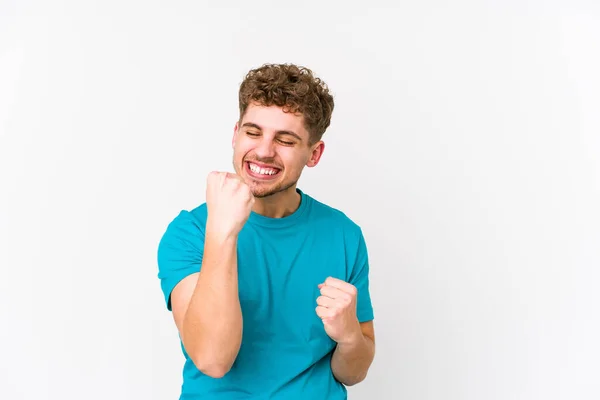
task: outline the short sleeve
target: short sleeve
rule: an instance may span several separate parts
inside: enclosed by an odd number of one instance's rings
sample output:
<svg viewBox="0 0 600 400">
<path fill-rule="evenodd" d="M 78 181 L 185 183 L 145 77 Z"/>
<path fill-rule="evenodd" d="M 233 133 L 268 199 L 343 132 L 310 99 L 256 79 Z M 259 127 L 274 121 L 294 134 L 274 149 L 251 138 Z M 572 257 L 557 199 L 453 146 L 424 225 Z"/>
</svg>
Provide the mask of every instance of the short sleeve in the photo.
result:
<svg viewBox="0 0 600 400">
<path fill-rule="evenodd" d="M 179 215 L 169 224 L 159 243 L 157 252 L 158 274 L 167 309 L 171 312 L 171 292 L 180 281 L 186 277 L 192 274 L 200 271 L 203 256 L 204 240 L 204 232 L 198 221 L 187 211 L 181 211 Z"/>
<path fill-rule="evenodd" d="M 356 256 L 354 265 L 349 280 L 349 282 L 357 288 L 357 315 L 359 322 L 366 322 L 374 319 L 374 315 L 370 293 L 369 282 L 369 258 L 365 240 L 361 230 L 359 237 Z"/>
</svg>

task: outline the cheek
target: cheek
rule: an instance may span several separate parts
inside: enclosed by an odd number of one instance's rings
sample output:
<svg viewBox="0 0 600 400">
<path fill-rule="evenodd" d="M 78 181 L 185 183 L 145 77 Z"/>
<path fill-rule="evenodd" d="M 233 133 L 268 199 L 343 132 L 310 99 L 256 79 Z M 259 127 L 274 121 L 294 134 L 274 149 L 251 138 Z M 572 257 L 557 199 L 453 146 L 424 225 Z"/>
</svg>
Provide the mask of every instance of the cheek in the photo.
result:
<svg viewBox="0 0 600 400">
<path fill-rule="evenodd" d="M 300 156 L 297 154 L 287 154 L 286 156 L 282 155 L 282 160 L 287 170 L 292 173 L 297 173 L 302 170 L 302 169 L 308 160 L 304 157 Z"/>
<path fill-rule="evenodd" d="M 242 142 L 236 142 L 233 148 L 234 153 L 234 157 L 237 158 L 241 159 L 248 153 L 250 149 L 248 145 L 246 145 Z"/>
</svg>

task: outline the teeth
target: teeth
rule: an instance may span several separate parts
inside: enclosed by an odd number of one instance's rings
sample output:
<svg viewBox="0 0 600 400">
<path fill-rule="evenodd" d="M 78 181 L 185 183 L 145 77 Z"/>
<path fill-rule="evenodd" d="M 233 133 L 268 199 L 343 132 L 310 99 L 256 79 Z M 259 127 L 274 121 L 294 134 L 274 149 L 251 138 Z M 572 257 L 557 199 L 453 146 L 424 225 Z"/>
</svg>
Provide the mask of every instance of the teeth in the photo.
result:
<svg viewBox="0 0 600 400">
<path fill-rule="evenodd" d="M 276 172 L 277 171 L 272 169 L 266 168 L 261 168 L 251 163 L 249 164 L 252 172 L 264 175 L 274 175 Z"/>
</svg>

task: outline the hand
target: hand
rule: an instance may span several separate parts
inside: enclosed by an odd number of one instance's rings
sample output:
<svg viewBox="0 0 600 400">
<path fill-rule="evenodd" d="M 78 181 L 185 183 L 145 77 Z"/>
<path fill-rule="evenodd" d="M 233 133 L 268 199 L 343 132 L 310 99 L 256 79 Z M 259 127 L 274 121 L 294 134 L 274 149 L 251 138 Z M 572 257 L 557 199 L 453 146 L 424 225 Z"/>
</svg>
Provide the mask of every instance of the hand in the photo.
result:
<svg viewBox="0 0 600 400">
<path fill-rule="evenodd" d="M 344 344 L 353 342 L 361 334 L 360 324 L 357 317 L 356 305 L 357 293 L 356 287 L 351 284 L 335 278 L 329 277 L 322 283 L 318 285 L 321 295 L 317 299 L 316 313 L 322 319 L 324 326 L 326 332 L 330 338 L 338 343 Z"/>
<path fill-rule="evenodd" d="M 255 199 L 250 189 L 238 175 L 226 172 L 211 172 L 208 176 L 207 180 L 206 199 L 208 212 L 207 223 L 207 229 L 226 236 L 234 236 L 239 233 L 250 215 Z"/>
</svg>

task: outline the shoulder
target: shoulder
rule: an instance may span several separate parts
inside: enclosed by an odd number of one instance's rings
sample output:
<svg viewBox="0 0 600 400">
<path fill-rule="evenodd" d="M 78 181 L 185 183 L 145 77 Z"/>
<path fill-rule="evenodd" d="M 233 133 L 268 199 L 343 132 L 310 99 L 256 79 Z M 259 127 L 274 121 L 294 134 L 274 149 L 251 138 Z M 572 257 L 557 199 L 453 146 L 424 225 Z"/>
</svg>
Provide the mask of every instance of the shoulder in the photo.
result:
<svg viewBox="0 0 600 400">
<path fill-rule="evenodd" d="M 169 226 L 182 226 L 191 225 L 196 226 L 203 229 L 206 223 L 207 213 L 207 206 L 205 202 L 195 208 L 188 210 L 182 210 L 170 221 Z"/>
<path fill-rule="evenodd" d="M 203 240 L 206 223 L 207 212 L 206 203 L 204 203 L 191 210 L 180 210 L 177 215 L 169 221 L 160 241 L 160 247 L 168 246 L 168 245 L 175 241 L 180 243 L 185 242 L 196 243 L 198 238 L 202 238 Z"/>
<path fill-rule="evenodd" d="M 345 235 L 350 235 L 357 238 L 362 236 L 362 230 L 359 224 L 345 212 L 340 209 L 309 196 L 312 205 L 311 216 L 314 221 L 318 221 L 333 229 L 339 230 L 343 231 Z"/>
</svg>

